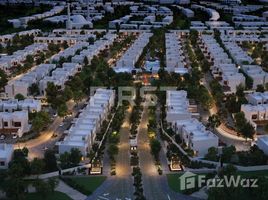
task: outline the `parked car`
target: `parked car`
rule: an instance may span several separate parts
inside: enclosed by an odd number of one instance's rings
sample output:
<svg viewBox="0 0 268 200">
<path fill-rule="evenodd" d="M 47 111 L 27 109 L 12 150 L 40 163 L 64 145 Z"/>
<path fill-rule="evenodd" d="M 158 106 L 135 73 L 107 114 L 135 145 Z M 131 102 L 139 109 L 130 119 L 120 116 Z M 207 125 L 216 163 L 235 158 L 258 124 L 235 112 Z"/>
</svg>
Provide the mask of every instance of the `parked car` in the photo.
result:
<svg viewBox="0 0 268 200">
<path fill-rule="evenodd" d="M 4 140 L 6 137 L 6 136 L 2 134 L 1 136 L 0 134 L 0 140 Z"/>
<path fill-rule="evenodd" d="M 12 138 L 15 139 L 19 136 L 16 134 L 12 134 Z"/>
</svg>

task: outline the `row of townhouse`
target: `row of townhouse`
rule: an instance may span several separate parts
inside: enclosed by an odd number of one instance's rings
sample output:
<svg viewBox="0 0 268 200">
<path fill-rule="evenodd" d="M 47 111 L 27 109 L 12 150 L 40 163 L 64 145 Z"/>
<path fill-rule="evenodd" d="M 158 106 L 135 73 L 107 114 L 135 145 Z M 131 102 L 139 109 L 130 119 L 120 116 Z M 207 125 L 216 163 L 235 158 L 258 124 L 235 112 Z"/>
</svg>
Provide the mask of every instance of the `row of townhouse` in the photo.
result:
<svg viewBox="0 0 268 200">
<path fill-rule="evenodd" d="M 41 30 L 37 29 L 30 29 L 32 30 L 28 30 L 15 33 L 3 35 L 0 35 L 0 43 L 6 43 L 13 40 L 13 38 L 15 35 L 22 36 L 28 35 L 31 36 L 35 36 L 41 33 Z"/>
<path fill-rule="evenodd" d="M 236 21 L 234 23 L 236 28 L 237 27 L 243 27 L 245 29 L 251 29 L 256 30 L 262 28 L 260 29 L 267 30 L 268 28 L 268 22 L 266 21 Z"/>
<path fill-rule="evenodd" d="M 59 52 L 57 55 L 53 56 L 51 61 L 54 62 L 59 62 L 61 58 L 63 58 L 67 59 L 69 57 L 73 57 L 78 52 L 76 51 L 80 51 L 87 48 L 89 44 L 88 42 L 79 42 L 74 45 L 69 47 L 63 51 Z"/>
<path fill-rule="evenodd" d="M 76 148 L 80 150 L 83 156 L 86 157 L 90 150 L 95 140 L 97 134 L 100 130 L 102 122 L 107 119 L 112 107 L 114 106 L 115 94 L 115 90 L 103 89 L 97 89 L 95 94 L 90 99 L 87 105 L 81 112 L 78 117 L 73 120 L 71 128 L 67 131 L 68 135 L 64 139 L 63 141 L 57 143 L 59 151 L 59 154 L 63 154 L 65 152 L 69 152 L 72 148 Z"/>
<path fill-rule="evenodd" d="M 22 75 L 22 76 L 15 80 L 11 80 L 5 87 L 5 91 L 6 95 L 8 98 L 12 98 L 16 96 L 17 94 L 21 94 L 26 97 L 30 95 L 29 92 L 29 88 L 34 84 L 35 84 L 39 85 L 40 79 L 41 81 L 44 77 L 49 75 L 51 71 L 55 69 L 57 65 L 53 64 L 41 64 L 31 71 L 27 73 Z"/>
<path fill-rule="evenodd" d="M 236 89 L 239 84 L 245 85 L 245 78 L 242 73 L 239 73 L 239 71 L 235 64 L 233 64 L 231 59 L 229 57 L 220 46 L 212 35 L 202 35 L 199 41 L 199 45 L 203 53 L 208 60 L 212 65 L 211 71 L 214 78 L 218 80 L 219 82 L 223 87 L 225 91 L 225 92 L 229 92 L 233 93 L 236 92 Z"/>
<path fill-rule="evenodd" d="M 183 74 L 188 73 L 188 69 L 186 67 L 185 56 L 184 58 L 183 50 L 181 42 L 179 35 L 175 32 L 171 33 L 166 33 L 165 36 L 166 56 L 166 70 L 169 72 L 175 72 L 181 74 Z"/>
<path fill-rule="evenodd" d="M 232 17 L 232 21 L 236 22 L 239 21 L 245 22 L 246 21 L 254 21 L 252 22 L 261 21 L 266 21 L 265 17 L 261 17 L 253 15 L 239 14 L 237 14 Z"/>
<path fill-rule="evenodd" d="M 227 50 L 234 61 L 237 65 L 248 64 L 249 64 L 253 63 L 253 59 L 235 42 L 229 41 L 224 41 L 222 37 L 223 45 L 224 45 L 226 50 Z"/>
<path fill-rule="evenodd" d="M 12 158 L 14 150 L 14 146 L 12 144 L 0 143 L 0 169 L 7 169 L 8 167 L 9 162 L 13 159 Z"/>
<path fill-rule="evenodd" d="M 173 13 L 171 9 L 165 6 L 155 6 L 144 5 L 140 6 L 131 6 L 130 8 L 132 16 L 133 15 L 146 16 L 152 14 L 160 15 L 165 16 L 173 15 Z"/>
<path fill-rule="evenodd" d="M 193 18 L 195 15 L 194 11 L 188 8 L 187 8 L 180 6 L 174 6 L 179 9 L 183 15 L 184 15 L 188 18 Z"/>
<path fill-rule="evenodd" d="M 4 70 L 7 74 L 10 74 L 10 71 L 12 68 L 22 64 L 26 59 L 28 55 L 35 55 L 40 52 L 44 51 L 48 49 L 48 45 L 46 44 L 33 44 L 26 47 L 22 50 L 19 50 L 15 52 L 11 55 L 2 56 L 0 59 L 0 69 Z"/>
<path fill-rule="evenodd" d="M 203 5 L 214 8 L 217 10 L 221 11 L 225 13 L 229 13 L 234 14 L 244 13 L 253 12 L 258 10 L 264 7 L 262 6 L 264 5 L 249 5 L 251 4 L 243 5 L 244 4 L 238 5 L 230 5 L 218 3 L 216 2 L 203 1 L 199 3 L 202 5 Z"/>
<path fill-rule="evenodd" d="M 192 109 L 194 109 L 194 107 L 191 107 L 188 99 L 187 98 L 187 92 L 185 91 L 167 91 L 166 94 L 166 120 L 168 123 L 172 123 L 174 121 L 178 120 L 182 120 L 186 119 L 191 118 L 192 115 L 190 111 Z"/>
<path fill-rule="evenodd" d="M 166 16 L 161 20 L 163 21 L 156 21 L 156 16 L 151 14 L 152 15 L 147 16 L 142 20 L 144 21 L 134 21 L 129 19 L 133 16 L 129 15 L 127 16 L 128 20 L 124 20 L 127 19 L 124 17 L 120 19 L 113 20 L 109 22 L 109 28 L 112 29 L 119 27 L 122 29 L 134 29 L 145 30 L 149 30 L 152 28 L 160 28 L 164 26 L 166 26 L 172 23 L 173 21 L 173 16 Z"/>
<path fill-rule="evenodd" d="M 130 73 L 135 69 L 135 65 L 142 53 L 144 48 L 149 42 L 150 38 L 152 35 L 152 33 L 148 33 L 144 32 L 145 33 L 141 33 L 135 41 L 124 54 L 116 63 L 116 65 L 114 68 L 115 72 L 126 72 Z"/>
<path fill-rule="evenodd" d="M 0 112 L 12 112 L 20 110 L 24 110 L 32 113 L 41 111 L 41 101 L 39 100 L 32 99 L 28 99 L 20 100 L 20 101 L 16 99 L 9 99 L 7 100 L 0 100 Z"/>
<path fill-rule="evenodd" d="M 191 21 L 191 23 L 190 30 L 194 30 L 201 31 L 207 30 L 209 28 L 201 21 Z"/>
<path fill-rule="evenodd" d="M 268 43 L 268 31 L 264 31 L 246 30 L 236 30 L 234 31 L 222 31 L 221 33 L 221 37 L 223 41 L 228 42 L 235 42 L 240 45 L 244 43 L 242 42 L 248 42 L 252 44 L 264 43 Z"/>
<path fill-rule="evenodd" d="M 201 31 L 207 30 L 209 30 L 207 29 L 212 30 L 216 29 L 220 31 L 227 31 L 235 29 L 228 23 L 224 21 L 204 21 L 206 22 L 198 21 L 191 21 L 191 24 L 190 29 Z"/>
<path fill-rule="evenodd" d="M 208 149 L 212 147 L 218 148 L 219 143 L 219 139 L 215 134 L 208 130 L 206 128 L 203 124 L 196 119 L 194 118 L 190 118 L 190 119 L 174 121 L 172 124 L 172 129 L 176 132 L 174 133 L 179 134 L 183 142 L 188 148 L 193 150 L 194 152 L 194 156 L 200 157 L 204 157 L 208 152 Z"/>
<path fill-rule="evenodd" d="M 110 33 L 108 33 L 102 39 L 95 41 L 96 42 L 92 45 L 89 45 L 88 47 L 84 49 L 78 54 L 73 57 L 72 58 L 72 62 L 82 64 L 84 64 L 85 57 L 90 65 L 91 61 L 95 55 L 97 55 L 102 51 L 108 48 L 114 42 L 118 35 Z"/>
<path fill-rule="evenodd" d="M 80 64 L 76 63 L 63 63 L 61 68 L 56 68 L 53 72 L 52 70 L 51 76 L 46 76 L 42 79 L 39 82 L 39 91 L 41 95 L 45 95 L 46 94 L 46 90 L 48 83 L 54 83 L 54 84 L 59 90 L 64 89 L 65 83 L 69 80 L 76 74 L 81 71 L 82 67 Z"/>
<path fill-rule="evenodd" d="M 79 33 L 83 31 L 81 30 L 78 31 L 80 32 L 70 31 L 70 32 L 58 30 L 58 31 L 53 32 L 53 33 L 46 37 L 35 37 L 34 40 L 35 43 L 46 43 L 51 44 L 49 43 L 56 44 L 62 44 L 67 42 L 68 45 L 72 45 L 76 44 L 80 42 L 85 42 L 89 40 L 91 38 L 96 39 L 96 35 L 90 31 L 91 32 L 87 31 L 83 32 L 85 34 L 81 34 Z"/>
<path fill-rule="evenodd" d="M 205 23 L 207 27 L 209 27 L 210 30 L 215 30 L 213 29 L 222 30 L 233 30 L 234 28 L 228 23 L 224 21 L 206 21 Z"/>
<path fill-rule="evenodd" d="M 166 120 L 169 124 L 175 133 L 179 135 L 183 142 L 188 148 L 193 150 L 195 156 L 202 157 L 207 153 L 210 147 L 218 147 L 218 137 L 211 132 L 206 130 L 205 126 L 196 119 L 194 114 L 197 110 L 196 105 L 192 105 L 187 98 L 187 91 L 166 91 Z"/>
<path fill-rule="evenodd" d="M 245 85 L 245 82 L 246 80 L 242 73 L 239 73 L 239 69 L 237 68 L 235 64 L 218 64 L 213 66 L 212 73 L 213 77 L 220 82 L 224 89 L 224 91 L 234 93 L 236 92 L 236 89 L 238 85 Z"/>
<path fill-rule="evenodd" d="M 21 94 L 25 96 L 30 96 L 29 89 L 33 84 L 37 84 L 39 88 L 40 95 L 45 95 L 45 92 L 48 82 L 53 82 L 59 89 L 63 89 L 65 82 L 75 75 L 77 72 L 81 71 L 82 66 L 78 63 L 78 58 L 74 56 L 78 53 L 77 51 L 82 52 L 83 49 L 89 49 L 90 53 L 91 59 L 96 55 L 102 50 L 111 44 L 116 35 L 108 34 L 107 35 L 101 42 L 97 41 L 92 45 L 90 45 L 86 42 L 80 42 L 60 52 L 56 55 L 51 58 L 50 62 L 58 62 L 62 57 L 66 59 L 70 57 L 75 57 L 75 59 L 72 59 L 72 63 L 63 63 L 62 68 L 56 68 L 56 64 L 42 64 L 38 66 L 33 70 L 23 75 L 19 78 L 15 80 L 10 81 L 5 87 L 5 92 L 7 97 L 13 97 L 17 94 Z M 97 51 L 94 49 L 97 48 Z"/>
<path fill-rule="evenodd" d="M 206 12 L 210 17 L 209 21 L 210 20 L 211 21 L 216 21 L 220 19 L 220 15 L 219 12 L 218 12 L 215 10 L 211 8 L 205 7 L 200 5 L 194 4 L 193 5 L 192 3 L 191 8 L 195 10 L 200 10 Z"/>
<path fill-rule="evenodd" d="M 65 6 L 55 6 L 49 11 L 39 14 L 35 14 L 31 16 L 21 17 L 17 19 L 11 19 L 7 21 L 11 23 L 12 23 L 14 28 L 23 27 L 27 27 L 28 23 L 29 22 L 35 20 L 41 19 L 55 15 L 60 13 L 64 10 Z"/>
<path fill-rule="evenodd" d="M 95 38 L 95 34 L 93 33 L 101 33 L 106 31 L 107 30 L 102 30 L 94 29 L 96 30 L 82 29 L 53 29 L 52 34 L 55 35 L 73 36 L 84 35 L 90 35 L 90 36 Z"/>
<path fill-rule="evenodd" d="M 242 65 L 241 68 L 245 74 L 251 78 L 253 82 L 253 84 L 252 88 L 255 89 L 256 89 L 258 85 L 262 85 L 264 86 L 267 82 L 268 84 L 268 73 L 263 70 L 259 65 Z"/>
<path fill-rule="evenodd" d="M 30 99 L 26 99 L 22 101 L 13 100 L 9 100 L 1 101 L 0 104 L 0 133 L 3 134 L 14 134 L 20 137 L 26 132 L 28 132 L 30 129 L 28 114 L 28 113 L 40 111 L 41 109 L 41 101 L 39 100 Z"/>
<path fill-rule="evenodd" d="M 253 93 L 247 94 L 246 99 L 247 97 L 248 103 L 246 104 L 241 105 L 241 111 L 244 112 L 246 118 L 256 129 L 257 127 L 258 122 L 267 121 L 268 119 L 268 92 L 262 92 L 264 93 L 259 92 L 255 92 Z"/>
</svg>

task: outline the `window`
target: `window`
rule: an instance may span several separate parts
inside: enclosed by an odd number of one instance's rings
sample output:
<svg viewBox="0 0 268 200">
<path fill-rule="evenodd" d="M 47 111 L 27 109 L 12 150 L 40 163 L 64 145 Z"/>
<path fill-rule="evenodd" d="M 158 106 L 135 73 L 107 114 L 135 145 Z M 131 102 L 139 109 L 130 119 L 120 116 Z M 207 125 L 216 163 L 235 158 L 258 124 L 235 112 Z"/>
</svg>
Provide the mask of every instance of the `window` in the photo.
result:
<svg viewBox="0 0 268 200">
<path fill-rule="evenodd" d="M 4 127 L 8 127 L 8 122 L 5 121 L 3 124 L 4 124 Z"/>
<path fill-rule="evenodd" d="M 5 162 L 4 161 L 0 161 L 0 166 L 5 166 Z"/>
<path fill-rule="evenodd" d="M 252 119 L 255 120 L 256 120 L 258 116 L 256 115 L 258 114 L 254 114 L 253 116 L 252 114 Z"/>
<path fill-rule="evenodd" d="M 14 127 L 21 127 L 21 122 L 14 122 Z"/>
</svg>

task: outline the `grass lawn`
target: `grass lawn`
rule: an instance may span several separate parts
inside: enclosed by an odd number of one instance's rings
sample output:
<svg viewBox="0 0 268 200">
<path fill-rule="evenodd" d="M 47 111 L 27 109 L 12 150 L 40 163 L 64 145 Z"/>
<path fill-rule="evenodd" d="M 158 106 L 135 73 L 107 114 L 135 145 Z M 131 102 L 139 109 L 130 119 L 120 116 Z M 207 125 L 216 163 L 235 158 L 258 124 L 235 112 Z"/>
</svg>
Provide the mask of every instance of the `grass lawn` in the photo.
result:
<svg viewBox="0 0 268 200">
<path fill-rule="evenodd" d="M 65 194 L 61 192 L 56 191 L 53 193 L 48 194 L 47 198 L 45 199 L 50 200 L 73 200 L 70 197 Z M 27 193 L 25 200 L 41 200 L 43 199 L 41 195 L 38 193 L 29 193 L 28 195 Z"/>
<path fill-rule="evenodd" d="M 193 193 L 194 192 L 199 190 L 199 188 L 197 186 L 197 181 L 198 179 L 196 175 L 195 179 L 196 183 L 196 187 L 191 189 L 181 190 L 180 181 L 179 177 L 183 175 L 183 173 L 177 173 L 175 174 L 168 174 L 166 175 L 167 177 L 169 187 L 174 191 L 179 193 L 188 194 L 188 195 Z M 205 176 L 209 174 L 197 174 L 200 175 L 205 175 Z"/>
<path fill-rule="evenodd" d="M 90 195 L 93 192 L 106 180 L 106 176 L 88 176 L 86 177 L 73 177 L 63 178 L 63 181 L 65 181 L 65 183 L 69 185 L 75 189 L 76 189 L 82 193 L 86 195 Z"/>
<path fill-rule="evenodd" d="M 243 176 L 264 176 L 262 177 L 268 176 L 268 170 L 262 170 L 258 171 L 249 171 L 251 172 L 238 171 L 237 174 Z"/>
</svg>

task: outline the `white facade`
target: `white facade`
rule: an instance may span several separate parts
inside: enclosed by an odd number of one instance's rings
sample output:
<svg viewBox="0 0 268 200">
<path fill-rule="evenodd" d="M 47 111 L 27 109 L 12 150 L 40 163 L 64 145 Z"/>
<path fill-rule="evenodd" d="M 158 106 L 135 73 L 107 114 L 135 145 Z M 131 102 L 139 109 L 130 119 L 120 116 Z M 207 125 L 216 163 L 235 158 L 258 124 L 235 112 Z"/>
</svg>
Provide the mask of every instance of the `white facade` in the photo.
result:
<svg viewBox="0 0 268 200">
<path fill-rule="evenodd" d="M 170 123 L 179 120 L 191 119 L 191 114 L 189 110 L 189 102 L 187 98 L 187 94 L 186 91 L 180 90 L 182 91 L 167 91 L 166 94 L 166 121 Z"/>
<path fill-rule="evenodd" d="M 15 28 L 22 27 L 27 27 L 29 21 L 31 21 L 41 19 L 52 16 L 58 14 L 64 10 L 65 6 L 55 6 L 49 11 L 45 12 L 41 14 L 35 14 L 31 16 L 21 17 L 17 19 L 15 19 L 7 20 L 11 23 L 13 23 L 13 25 Z"/>
<path fill-rule="evenodd" d="M 202 35 L 201 38 L 200 43 L 200 47 L 204 55 L 212 65 L 211 70 L 213 77 L 218 80 L 220 84 L 224 87 L 224 91 L 227 92 L 235 93 L 236 91 L 237 86 L 241 85 L 245 85 L 245 78 L 242 73 L 239 73 L 239 70 L 229 57 L 227 53 L 225 53 L 223 49 L 217 42 L 214 38 L 213 35 Z"/>
<path fill-rule="evenodd" d="M 64 89 L 65 83 L 78 72 L 81 71 L 81 65 L 77 63 L 63 63 L 62 68 L 57 68 L 53 71 L 51 76 L 45 76 L 39 83 L 39 88 L 41 95 L 45 95 L 48 82 L 53 83 L 60 89 Z"/>
<path fill-rule="evenodd" d="M 7 97 L 9 98 L 13 98 L 17 95 L 15 94 L 21 94 L 25 97 L 27 97 L 29 94 L 29 88 L 33 83 L 39 84 L 39 81 L 49 74 L 51 71 L 52 70 L 56 68 L 56 65 L 54 64 L 40 64 L 33 70 L 27 73 L 22 75 L 22 76 L 15 80 L 11 80 L 5 87 L 5 92 Z"/>
<path fill-rule="evenodd" d="M 0 169 L 7 169 L 8 167 L 8 163 L 12 160 L 13 152 L 14 152 L 14 148 L 12 144 L 0 143 Z"/>
<path fill-rule="evenodd" d="M 268 155 L 268 136 L 258 136 L 257 142 L 257 146 L 267 155 Z"/>
<path fill-rule="evenodd" d="M 242 65 L 242 69 L 248 76 L 252 78 L 253 82 L 253 89 L 256 89 L 257 87 L 257 85 L 265 85 L 268 81 L 268 74 L 264 71 L 263 70 L 260 66 L 256 65 Z"/>
<path fill-rule="evenodd" d="M 180 39 L 178 34 L 174 32 L 175 33 L 167 33 L 165 34 L 166 58 L 166 70 L 169 72 L 183 72 L 182 74 L 189 72 L 187 71 L 189 70 L 185 68 L 186 66 L 185 58 L 183 54 L 183 51 Z"/>
<path fill-rule="evenodd" d="M 0 112 L 0 132 L 6 133 L 10 133 L 18 135 L 20 137 L 24 134 L 22 133 L 28 132 L 30 129 L 30 127 L 28 123 L 28 111 L 15 111 L 15 112 L 8 113 L 10 112 Z"/>
<path fill-rule="evenodd" d="M 58 143 L 59 153 L 61 154 L 65 152 L 69 152 L 73 148 L 78 148 L 84 156 L 86 156 L 93 144 L 97 133 L 100 129 L 102 123 L 107 117 L 111 109 L 114 105 L 115 93 L 113 90 L 103 89 L 97 89 L 95 94 L 91 98 L 88 104 L 79 115 L 78 118 L 75 118 L 71 127 L 68 132 L 68 134 L 63 141 Z"/>
<path fill-rule="evenodd" d="M 203 157 L 208 153 L 208 149 L 212 147 L 218 148 L 218 145 L 219 141 L 218 137 L 211 132 L 207 130 L 205 126 L 200 122 L 196 119 L 192 118 L 193 119 L 190 119 L 175 121 L 172 123 L 172 127 L 175 132 L 180 135 L 181 138 L 188 148 L 193 150 L 195 154 L 195 156 L 199 157 Z"/>
<path fill-rule="evenodd" d="M 253 105 L 268 104 L 268 92 L 266 91 L 263 93 L 259 92 L 255 92 L 247 95 L 247 99 L 249 104 Z"/>
<path fill-rule="evenodd" d="M 40 100 L 30 99 L 25 99 L 20 101 L 16 99 L 10 99 L 8 100 L 0 100 L 0 112 L 13 112 L 17 110 L 24 110 L 30 112 L 37 112 L 41 111 L 41 102 Z"/>
<path fill-rule="evenodd" d="M 2 56 L 0 59 L 0 69 L 4 70 L 5 72 L 9 74 L 11 69 L 11 68 L 16 67 L 19 65 L 23 65 L 23 61 L 25 61 L 28 55 L 34 55 L 40 52 L 47 50 L 48 46 L 47 44 L 33 44 L 26 47 L 22 50 L 19 50 L 15 52 L 11 55 Z"/>
<path fill-rule="evenodd" d="M 117 62 L 115 67 L 114 68 L 115 72 L 126 72 L 130 73 L 135 69 L 135 65 L 142 53 L 144 48 L 148 43 L 150 38 L 152 35 L 152 33 L 147 33 L 143 32 L 145 33 L 141 33 L 135 41 L 124 54 Z"/>
</svg>

